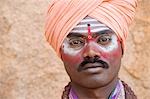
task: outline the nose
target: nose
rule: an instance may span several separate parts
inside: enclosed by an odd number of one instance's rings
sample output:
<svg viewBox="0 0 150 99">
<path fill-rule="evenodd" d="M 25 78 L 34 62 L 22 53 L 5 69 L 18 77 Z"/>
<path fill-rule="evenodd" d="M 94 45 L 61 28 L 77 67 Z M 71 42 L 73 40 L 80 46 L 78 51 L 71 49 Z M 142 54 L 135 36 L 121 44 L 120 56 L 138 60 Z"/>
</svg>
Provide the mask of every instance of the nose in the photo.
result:
<svg viewBox="0 0 150 99">
<path fill-rule="evenodd" d="M 100 57 L 101 54 L 99 50 L 98 52 L 98 48 L 95 46 L 93 45 L 95 44 L 89 43 L 91 44 L 87 44 L 87 45 L 84 52 L 83 51 L 83 56 L 84 58 L 88 57 L 90 58 L 94 58 L 97 57 L 95 58 Z"/>
</svg>

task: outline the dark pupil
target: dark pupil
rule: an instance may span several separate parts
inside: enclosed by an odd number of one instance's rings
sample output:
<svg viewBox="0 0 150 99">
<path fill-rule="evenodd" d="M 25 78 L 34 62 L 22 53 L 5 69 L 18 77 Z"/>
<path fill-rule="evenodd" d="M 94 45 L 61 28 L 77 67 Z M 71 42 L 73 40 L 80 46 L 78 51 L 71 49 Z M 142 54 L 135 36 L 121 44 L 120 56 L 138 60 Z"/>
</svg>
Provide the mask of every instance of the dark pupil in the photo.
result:
<svg viewBox="0 0 150 99">
<path fill-rule="evenodd" d="M 75 46 L 76 45 L 81 43 L 82 42 L 77 40 L 72 42 Z"/>
<path fill-rule="evenodd" d="M 71 40 L 70 43 L 71 46 L 74 47 L 78 47 L 84 45 L 84 42 L 81 40 Z"/>
<path fill-rule="evenodd" d="M 104 42 L 110 39 L 106 38 L 101 38 L 101 41 Z"/>
</svg>

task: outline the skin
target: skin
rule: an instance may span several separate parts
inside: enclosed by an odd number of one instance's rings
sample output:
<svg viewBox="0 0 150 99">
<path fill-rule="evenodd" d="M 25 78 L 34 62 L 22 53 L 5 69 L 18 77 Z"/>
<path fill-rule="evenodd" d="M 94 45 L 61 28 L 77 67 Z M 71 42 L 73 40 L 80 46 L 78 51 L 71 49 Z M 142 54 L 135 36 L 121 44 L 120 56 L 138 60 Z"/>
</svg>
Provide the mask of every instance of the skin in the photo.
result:
<svg viewBox="0 0 150 99">
<path fill-rule="evenodd" d="M 88 38 L 88 34 L 90 33 L 71 33 L 67 36 L 62 45 L 61 48 L 60 53 L 61 51 L 61 57 L 64 63 L 65 67 L 66 70 L 71 80 L 71 84 L 73 89 L 77 95 L 79 99 L 92 99 L 90 98 L 99 99 L 107 99 L 115 87 L 117 83 L 118 79 L 118 73 L 120 68 L 122 53 L 121 44 L 114 32 L 110 29 L 106 29 L 108 30 L 99 31 L 91 34 L 93 39 L 89 40 Z M 99 57 L 99 59 L 107 63 L 108 64 L 108 68 L 96 67 L 94 66 L 101 65 L 103 64 L 95 63 L 91 63 L 85 66 L 89 66 L 94 68 L 89 68 L 85 70 L 78 71 L 79 68 L 81 63 L 85 60 L 85 56 L 86 57 L 94 58 L 95 56 Z"/>
</svg>

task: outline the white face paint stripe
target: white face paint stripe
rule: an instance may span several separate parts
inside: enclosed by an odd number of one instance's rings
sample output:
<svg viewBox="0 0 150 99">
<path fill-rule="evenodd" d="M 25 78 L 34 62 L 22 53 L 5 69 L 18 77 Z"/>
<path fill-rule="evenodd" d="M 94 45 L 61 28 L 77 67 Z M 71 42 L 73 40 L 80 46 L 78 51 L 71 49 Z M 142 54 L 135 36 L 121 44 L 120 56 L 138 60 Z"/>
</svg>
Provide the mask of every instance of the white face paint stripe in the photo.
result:
<svg viewBox="0 0 150 99">
<path fill-rule="evenodd" d="M 110 45 L 109 43 L 109 45 L 105 47 L 101 46 L 98 46 L 105 52 L 109 52 L 113 51 L 113 50 L 118 48 L 118 46 L 117 37 L 114 33 L 111 38 L 112 38 L 111 43 Z"/>
<path fill-rule="evenodd" d="M 103 24 L 90 24 L 90 27 L 99 27 L 97 26 L 102 27 L 106 26 L 105 27 L 107 26 Z M 74 30 L 76 28 L 83 28 L 87 27 L 87 24 L 81 24 L 83 25 L 80 24 L 75 27 L 74 26 Z"/>
<path fill-rule="evenodd" d="M 105 27 L 102 28 L 101 26 L 100 28 L 92 29 L 91 28 L 91 32 L 94 32 L 92 33 L 97 32 L 107 30 L 111 30 L 109 28 Z M 87 30 L 73 30 L 70 32 L 75 33 L 87 33 L 89 31 Z"/>
<path fill-rule="evenodd" d="M 86 19 L 83 19 L 80 23 L 86 22 L 97 21 L 97 20 L 91 18 L 89 19 L 84 18 Z"/>
<path fill-rule="evenodd" d="M 77 30 L 75 31 L 87 30 L 89 28 L 87 27 L 77 27 L 79 28 L 75 28 L 71 31 Z M 108 27 L 104 26 L 99 26 L 91 27 L 90 25 L 90 29 L 93 30 L 101 28 L 107 28 L 110 29 Z"/>
<path fill-rule="evenodd" d="M 67 38 L 66 38 L 63 43 L 63 50 L 65 54 L 68 54 L 74 56 L 82 50 L 83 49 L 78 50 L 74 50 L 74 49 L 69 47 L 69 42 L 68 44 Z"/>
</svg>

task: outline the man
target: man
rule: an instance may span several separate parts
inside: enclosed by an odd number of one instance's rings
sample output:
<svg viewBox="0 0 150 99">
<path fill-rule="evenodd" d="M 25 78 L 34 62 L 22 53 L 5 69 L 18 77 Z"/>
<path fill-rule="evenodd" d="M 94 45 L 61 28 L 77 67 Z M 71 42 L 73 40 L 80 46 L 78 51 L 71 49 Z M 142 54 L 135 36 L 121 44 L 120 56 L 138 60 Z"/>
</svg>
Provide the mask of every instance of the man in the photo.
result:
<svg viewBox="0 0 150 99">
<path fill-rule="evenodd" d="M 128 31 L 128 26 L 133 19 L 137 2 L 136 0 L 52 0 L 49 7 L 46 26 L 46 30 L 45 34 L 48 41 L 56 51 L 58 55 L 62 60 L 64 62 L 65 68 L 70 78 L 71 82 L 66 86 L 61 99 L 136 99 L 136 97 L 131 89 L 122 81 L 118 78 L 118 74 L 120 67 L 121 63 L 121 59 L 124 53 L 125 41 Z"/>
</svg>

